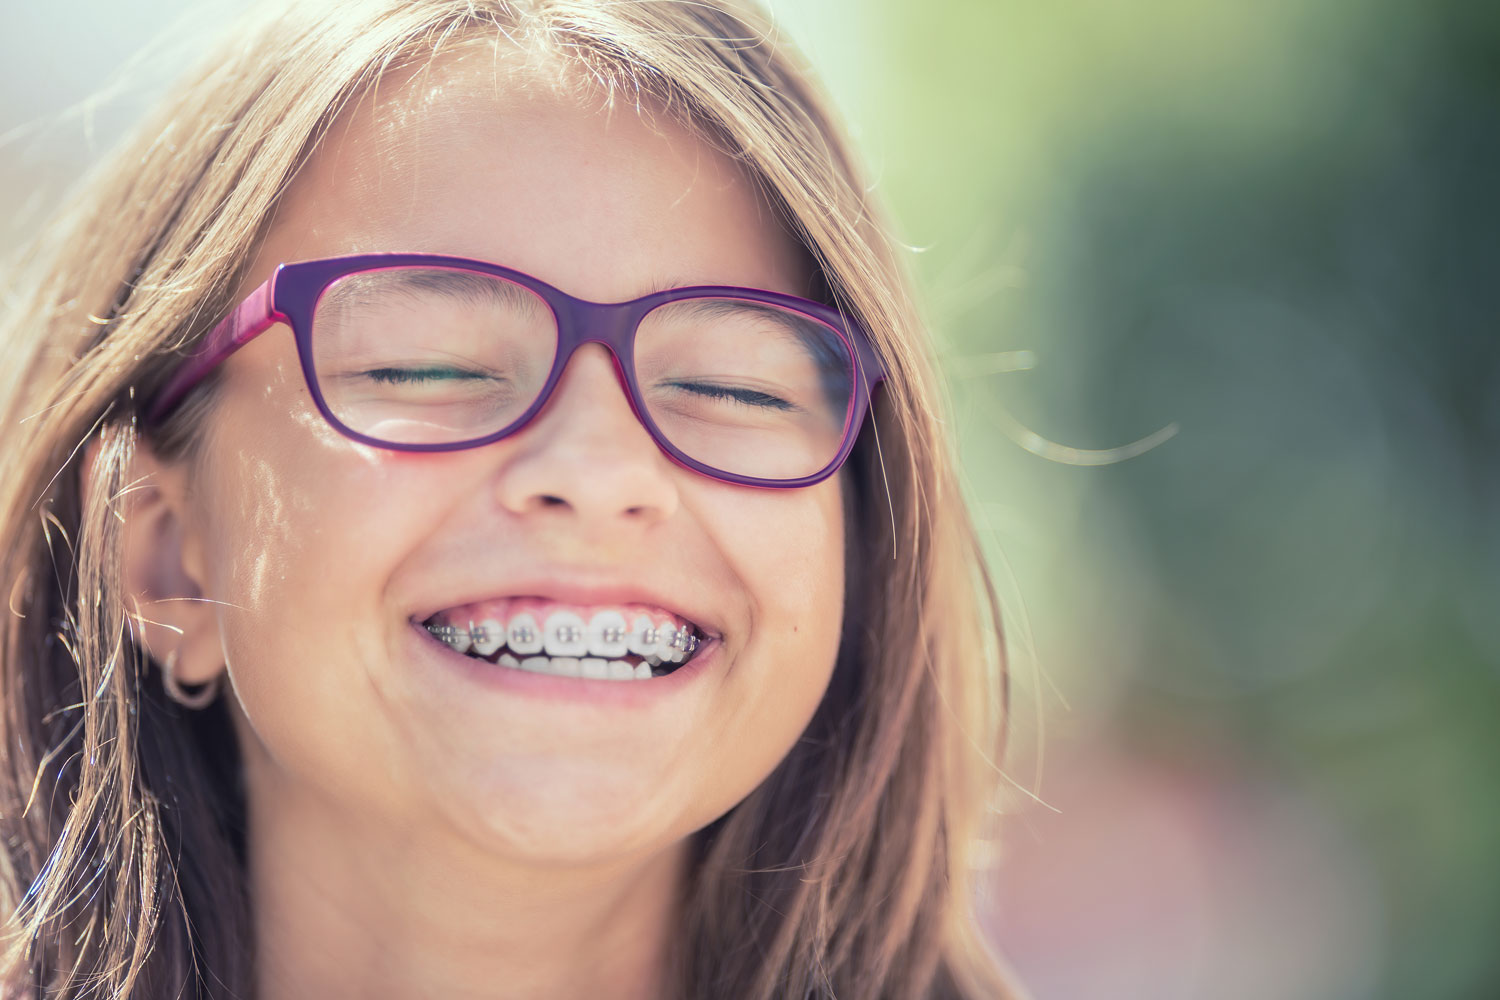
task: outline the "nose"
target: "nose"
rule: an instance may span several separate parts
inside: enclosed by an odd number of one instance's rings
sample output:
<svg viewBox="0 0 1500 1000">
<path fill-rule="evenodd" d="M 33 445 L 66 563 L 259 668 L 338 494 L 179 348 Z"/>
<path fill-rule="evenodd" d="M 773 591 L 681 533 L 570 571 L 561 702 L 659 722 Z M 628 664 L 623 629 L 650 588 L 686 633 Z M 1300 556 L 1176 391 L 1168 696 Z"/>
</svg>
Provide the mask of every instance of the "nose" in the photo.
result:
<svg viewBox="0 0 1500 1000">
<path fill-rule="evenodd" d="M 608 350 L 600 344 L 585 344 L 572 356 L 543 411 L 513 437 L 494 486 L 499 504 L 516 515 L 578 518 L 591 529 L 643 528 L 671 516 L 678 508 L 677 466 L 667 458 L 635 415 Z"/>
</svg>

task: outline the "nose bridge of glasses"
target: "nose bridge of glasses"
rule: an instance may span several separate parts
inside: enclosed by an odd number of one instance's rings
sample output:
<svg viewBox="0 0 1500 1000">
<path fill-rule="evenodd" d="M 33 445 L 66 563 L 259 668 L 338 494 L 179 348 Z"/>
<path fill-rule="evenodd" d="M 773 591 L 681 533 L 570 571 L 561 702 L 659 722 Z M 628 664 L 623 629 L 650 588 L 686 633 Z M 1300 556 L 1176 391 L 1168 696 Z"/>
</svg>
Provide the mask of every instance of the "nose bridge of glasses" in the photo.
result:
<svg viewBox="0 0 1500 1000">
<path fill-rule="evenodd" d="M 642 417 L 630 383 L 633 368 L 630 352 L 631 337 L 636 324 L 645 313 L 634 303 L 607 304 L 566 297 L 555 310 L 558 326 L 556 370 L 559 379 L 580 348 L 588 344 L 598 344 L 608 351 L 621 389 L 638 420 Z"/>
<path fill-rule="evenodd" d="M 609 353 L 622 387 L 634 408 L 635 403 L 630 389 L 628 372 L 632 370 L 630 347 L 632 333 L 643 312 L 635 303 L 607 304 L 566 297 L 555 309 L 558 326 L 556 369 L 560 376 L 580 347 L 592 343 L 601 344 Z"/>
<path fill-rule="evenodd" d="M 559 327 L 559 362 L 565 365 L 577 349 L 587 343 L 599 343 L 608 349 L 619 364 L 628 362 L 628 349 L 631 333 L 641 314 L 635 303 L 607 304 L 566 297 L 556 310 Z"/>
</svg>

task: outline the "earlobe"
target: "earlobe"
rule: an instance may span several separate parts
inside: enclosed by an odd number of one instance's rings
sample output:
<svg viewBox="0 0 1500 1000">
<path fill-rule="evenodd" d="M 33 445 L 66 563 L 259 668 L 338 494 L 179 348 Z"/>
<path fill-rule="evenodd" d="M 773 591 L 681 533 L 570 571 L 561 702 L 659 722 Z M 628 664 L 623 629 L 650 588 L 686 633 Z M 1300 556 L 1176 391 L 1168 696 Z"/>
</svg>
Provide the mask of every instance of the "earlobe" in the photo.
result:
<svg viewBox="0 0 1500 1000">
<path fill-rule="evenodd" d="M 224 669 L 214 605 L 205 599 L 202 550 L 187 503 L 187 464 L 163 462 L 144 439 L 138 442 L 121 482 L 130 484 L 118 504 L 123 524 L 122 587 L 138 645 L 161 665 L 171 659 L 176 680 L 184 684 L 205 684 Z M 98 441 L 90 443 L 83 466 L 86 491 L 89 477 L 100 474 Z"/>
</svg>

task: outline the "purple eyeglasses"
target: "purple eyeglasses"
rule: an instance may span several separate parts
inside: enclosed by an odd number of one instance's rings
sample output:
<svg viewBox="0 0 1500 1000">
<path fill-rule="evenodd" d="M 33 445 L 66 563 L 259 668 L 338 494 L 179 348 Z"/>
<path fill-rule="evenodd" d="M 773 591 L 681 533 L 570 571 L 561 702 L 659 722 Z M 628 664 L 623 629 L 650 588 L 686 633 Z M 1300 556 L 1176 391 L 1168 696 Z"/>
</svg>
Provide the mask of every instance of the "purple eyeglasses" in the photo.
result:
<svg viewBox="0 0 1500 1000">
<path fill-rule="evenodd" d="M 728 483 L 788 489 L 812 485 L 835 473 L 851 452 L 874 391 L 886 374 L 864 330 L 837 310 L 817 302 L 771 291 L 723 286 L 676 287 L 622 303 L 604 304 L 578 299 L 524 273 L 482 261 L 441 255 L 392 253 L 349 256 L 284 264 L 210 331 L 147 408 L 149 424 L 167 416 L 196 384 L 240 347 L 278 322 L 291 326 L 309 393 L 322 416 L 341 434 L 368 445 L 407 452 L 449 451 L 486 445 L 518 431 L 543 409 L 574 352 L 587 342 L 608 348 L 632 409 L 664 453 L 688 469 Z"/>
</svg>

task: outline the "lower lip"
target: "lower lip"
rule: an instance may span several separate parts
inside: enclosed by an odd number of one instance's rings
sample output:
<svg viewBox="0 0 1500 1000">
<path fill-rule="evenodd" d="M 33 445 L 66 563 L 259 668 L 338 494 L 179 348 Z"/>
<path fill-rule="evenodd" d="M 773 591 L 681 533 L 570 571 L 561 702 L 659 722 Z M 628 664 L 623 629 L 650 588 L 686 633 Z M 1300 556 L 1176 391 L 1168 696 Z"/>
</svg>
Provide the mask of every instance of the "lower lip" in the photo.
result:
<svg viewBox="0 0 1500 1000">
<path fill-rule="evenodd" d="M 603 680 L 568 677 L 504 667 L 458 653 L 431 635 L 420 622 L 411 622 L 412 627 L 426 655 L 479 688 L 545 701 L 593 704 L 626 708 L 651 706 L 686 688 L 717 665 L 722 644 L 720 639 L 709 639 L 693 659 L 669 674 L 634 680 Z"/>
</svg>

